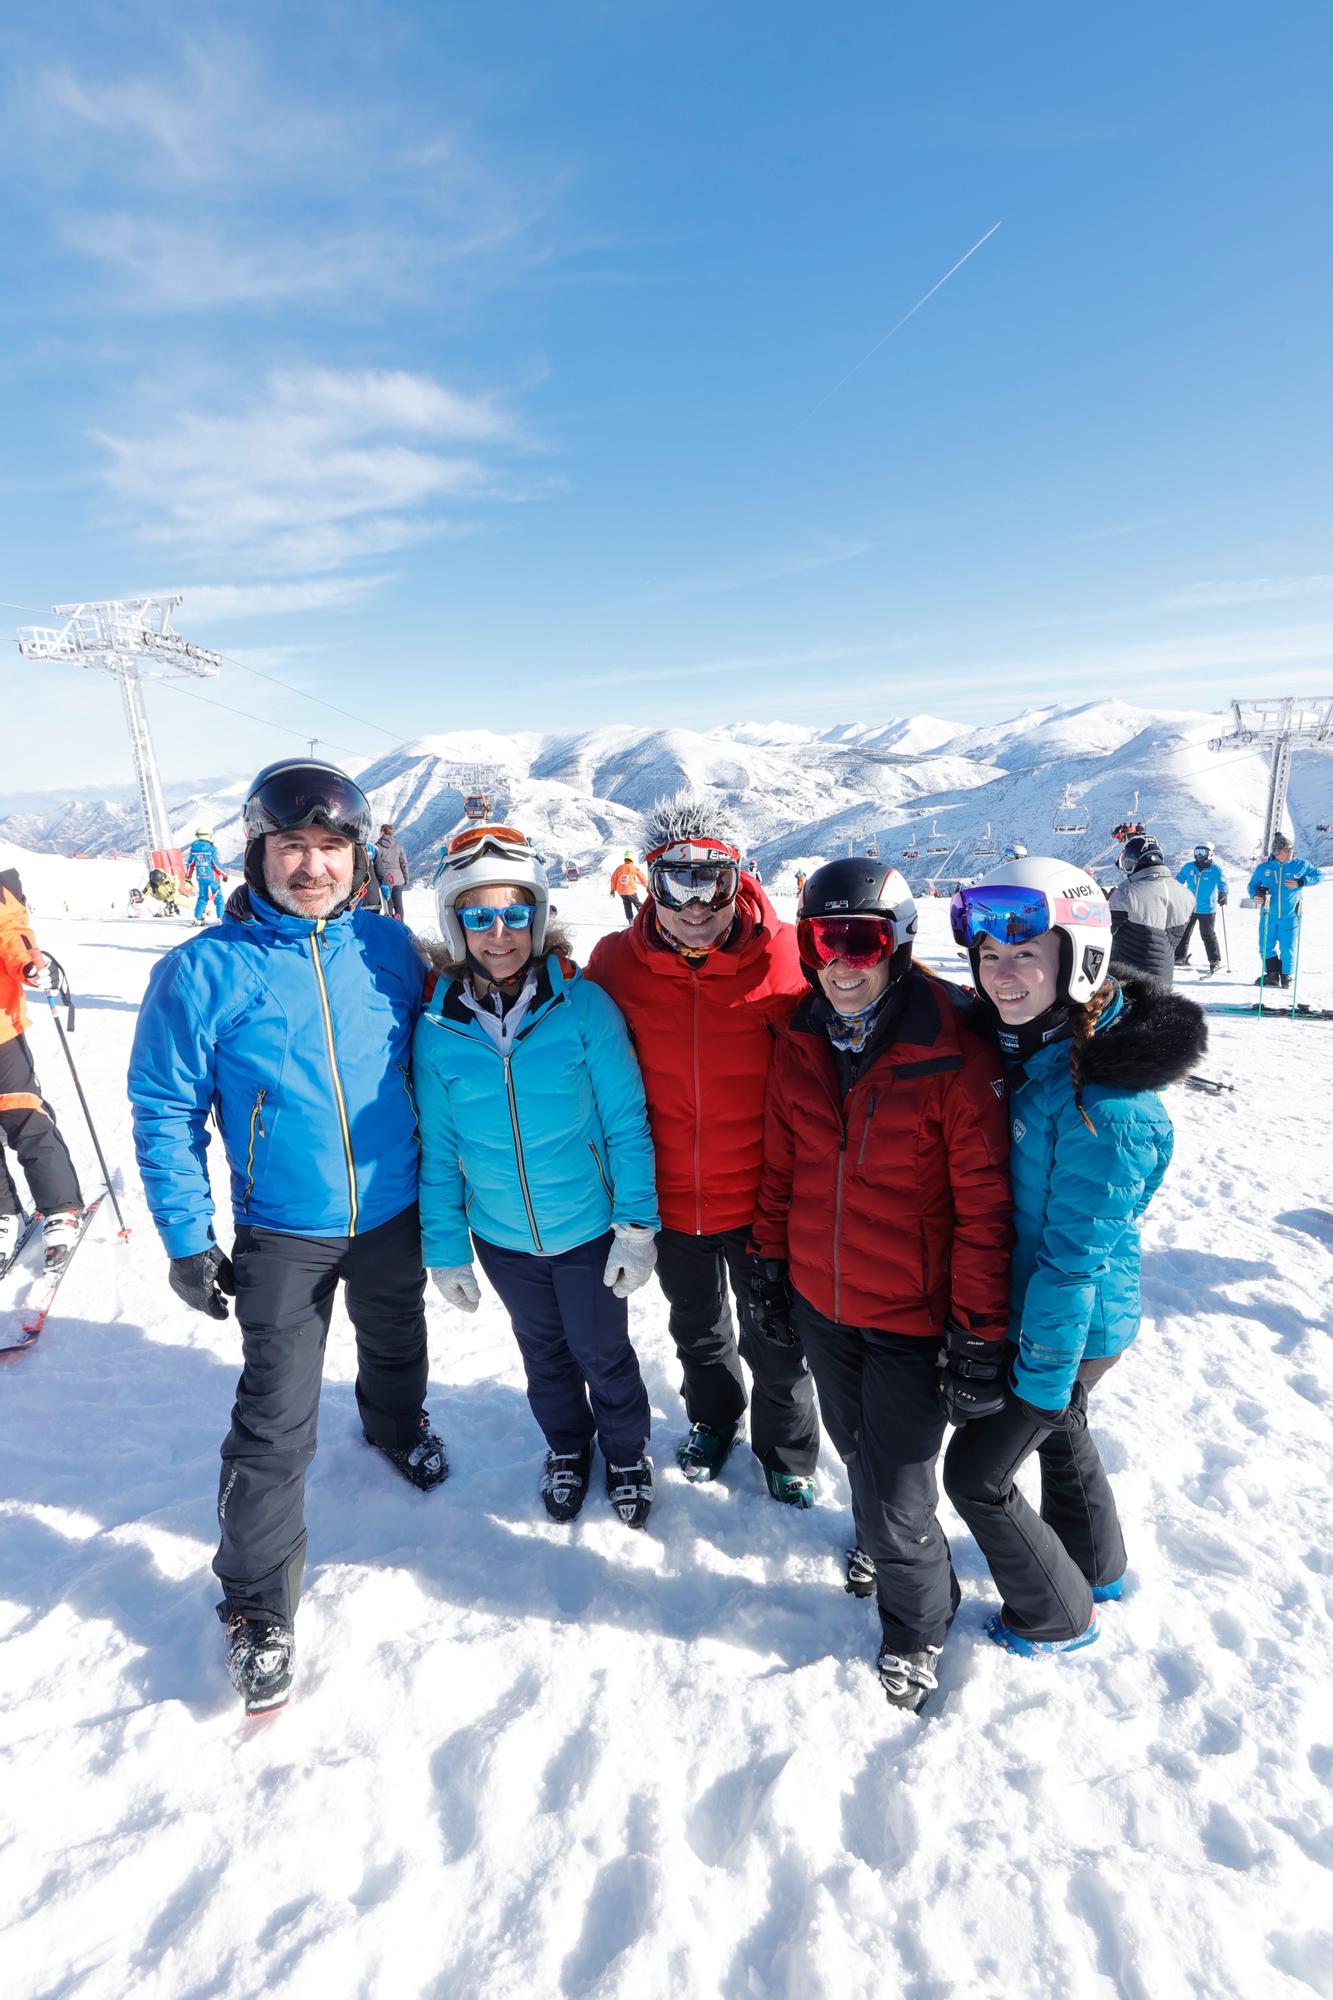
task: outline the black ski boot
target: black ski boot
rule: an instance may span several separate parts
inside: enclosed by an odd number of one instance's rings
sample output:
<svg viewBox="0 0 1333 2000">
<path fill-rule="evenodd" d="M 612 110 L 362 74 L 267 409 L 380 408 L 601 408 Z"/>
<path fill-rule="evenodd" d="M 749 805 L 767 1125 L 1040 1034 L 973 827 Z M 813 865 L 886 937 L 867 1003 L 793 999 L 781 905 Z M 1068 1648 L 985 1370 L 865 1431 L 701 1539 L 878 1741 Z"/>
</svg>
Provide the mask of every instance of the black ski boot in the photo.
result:
<svg viewBox="0 0 1333 2000">
<path fill-rule="evenodd" d="M 942 1650 L 940 1646 L 928 1646 L 920 1650 L 904 1653 L 893 1652 L 886 1642 L 877 1659 L 876 1666 L 881 1684 L 890 1705 L 918 1713 L 938 1685 L 935 1668 Z"/>
<path fill-rule="evenodd" d="M 739 1429 L 739 1424 L 716 1427 L 694 1422 L 687 1437 L 676 1448 L 676 1459 L 686 1478 L 693 1483 L 707 1482 L 717 1476 L 729 1455 Z"/>
<path fill-rule="evenodd" d="M 614 1465 L 608 1462 L 606 1468 L 607 1492 L 612 1505 L 622 1521 L 631 1528 L 642 1529 L 645 1525 L 654 1497 L 652 1459 L 645 1455 L 630 1465 Z"/>
<path fill-rule="evenodd" d="M 587 1493 L 591 1460 L 591 1445 L 576 1453 L 547 1452 L 539 1490 L 548 1514 L 558 1522 L 572 1522 L 580 1511 Z"/>
<path fill-rule="evenodd" d="M 227 1671 L 233 1685 L 243 1698 L 247 1715 L 266 1712 L 285 1705 L 293 1676 L 294 1635 L 289 1627 L 236 1615 L 227 1621 Z"/>
<path fill-rule="evenodd" d="M 366 1433 L 367 1442 L 379 1449 L 410 1483 L 422 1491 L 428 1491 L 442 1483 L 448 1474 L 449 1468 L 442 1439 L 429 1428 L 428 1413 L 423 1410 L 420 1416 L 417 1440 L 409 1446 L 396 1448 L 381 1444 Z"/>
<path fill-rule="evenodd" d="M 877 1586 L 877 1573 L 875 1563 L 858 1544 L 847 1551 L 844 1588 L 847 1593 L 863 1599 L 874 1596 Z"/>
</svg>

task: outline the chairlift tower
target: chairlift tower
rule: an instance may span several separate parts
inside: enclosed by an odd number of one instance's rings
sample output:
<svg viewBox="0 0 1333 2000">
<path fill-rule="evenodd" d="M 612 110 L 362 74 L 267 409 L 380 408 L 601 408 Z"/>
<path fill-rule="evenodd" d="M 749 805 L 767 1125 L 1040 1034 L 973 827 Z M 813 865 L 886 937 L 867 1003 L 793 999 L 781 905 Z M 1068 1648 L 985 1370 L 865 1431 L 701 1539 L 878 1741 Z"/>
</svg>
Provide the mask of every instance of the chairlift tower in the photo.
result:
<svg viewBox="0 0 1333 2000">
<path fill-rule="evenodd" d="M 1230 701 L 1235 725 L 1228 735 L 1210 740 L 1208 748 L 1214 753 L 1237 747 L 1266 746 L 1271 750 L 1268 792 L 1261 854 L 1271 854 L 1274 837 L 1281 831 L 1285 814 L 1292 755 L 1299 745 L 1333 742 L 1333 697 L 1286 697 L 1280 698 Z"/>
<path fill-rule="evenodd" d="M 119 681 L 139 791 L 149 861 L 170 851 L 171 837 L 144 701 L 143 680 L 190 676 L 200 678 L 218 675 L 220 655 L 190 643 L 171 630 L 171 617 L 181 597 L 144 597 L 53 606 L 53 616 L 65 621 L 60 627 L 20 627 L 17 646 L 24 657 L 40 661 L 66 663 L 107 672 Z"/>
</svg>

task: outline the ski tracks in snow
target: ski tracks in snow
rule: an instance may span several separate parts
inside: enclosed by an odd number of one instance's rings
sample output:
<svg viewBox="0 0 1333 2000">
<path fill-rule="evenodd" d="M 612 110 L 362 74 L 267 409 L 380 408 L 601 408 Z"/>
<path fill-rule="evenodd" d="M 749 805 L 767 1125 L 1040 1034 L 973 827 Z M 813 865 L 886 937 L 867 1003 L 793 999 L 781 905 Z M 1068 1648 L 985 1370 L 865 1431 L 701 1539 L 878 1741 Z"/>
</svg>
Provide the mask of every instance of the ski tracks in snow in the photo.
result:
<svg viewBox="0 0 1333 2000">
<path fill-rule="evenodd" d="M 431 1307 L 431 1404 L 455 1469 L 438 1493 L 414 1493 L 359 1439 L 346 1318 L 336 1313 L 308 1508 L 310 1549 L 291 1708 L 248 1733 L 223 1675 L 210 1560 L 217 1454 L 237 1365 L 236 1330 L 191 1316 L 170 1297 L 153 1231 L 140 1211 L 129 1248 L 90 1238 L 41 1344 L 0 1382 L 0 1784 L 8 1920 L 4 1989 L 15 2000 L 269 2000 L 568 1996 L 748 2000 L 1017 2000 L 1311 1995 L 1325 1992 L 1333 1732 L 1318 1680 L 1329 1649 L 1328 1418 L 1333 1224 L 1318 1182 L 1331 1115 L 1326 1029 L 1223 1019 L 1209 1065 L 1230 1064 L 1235 1094 L 1171 1093 L 1177 1157 L 1146 1227 L 1141 1341 L 1095 1391 L 1092 1419 L 1117 1483 L 1130 1547 L 1131 1593 L 1104 1609 L 1100 1645 L 1058 1664 L 1010 1659 L 981 1636 L 994 1593 L 970 1539 L 945 1509 L 964 1595 L 933 1706 L 919 1719 L 889 1711 L 873 1678 L 876 1614 L 840 1588 L 850 1523 L 842 1471 L 826 1452 L 813 1512 L 777 1508 L 743 1446 L 714 1488 L 688 1489 L 671 1462 L 683 1418 L 657 1289 L 631 1307 L 653 1405 L 659 1500 L 645 1536 L 614 1521 L 597 1480 L 573 1531 L 548 1524 L 535 1493 L 541 1454 L 511 1336 L 490 1295 L 472 1322 Z M 79 1045 L 110 1156 L 129 1158 L 121 1079 L 133 1014 L 106 1010 Z M 58 955 L 97 967 L 96 989 L 137 996 L 148 962 L 129 927 L 70 924 Z M 947 953 L 944 904 L 925 905 L 926 948 Z"/>
</svg>

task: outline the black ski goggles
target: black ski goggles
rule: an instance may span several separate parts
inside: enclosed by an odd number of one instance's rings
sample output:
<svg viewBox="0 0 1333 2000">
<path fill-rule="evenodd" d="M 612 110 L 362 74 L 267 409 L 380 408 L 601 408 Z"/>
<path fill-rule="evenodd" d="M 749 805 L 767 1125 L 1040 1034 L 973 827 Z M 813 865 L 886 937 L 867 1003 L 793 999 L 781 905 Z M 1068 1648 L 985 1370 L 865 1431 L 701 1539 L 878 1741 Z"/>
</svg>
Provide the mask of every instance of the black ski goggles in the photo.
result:
<svg viewBox="0 0 1333 2000">
<path fill-rule="evenodd" d="M 711 910 L 722 910 L 734 901 L 739 890 L 740 872 L 738 865 L 732 862 L 669 863 L 659 861 L 650 866 L 649 883 L 654 900 L 672 910 L 682 910 L 691 904 L 700 904 Z"/>
<path fill-rule="evenodd" d="M 369 840 L 372 822 L 371 807 L 361 790 L 343 774 L 308 766 L 296 766 L 271 776 L 245 803 L 243 822 L 247 842 L 263 835 L 292 831 L 318 825 L 363 847 Z"/>
</svg>

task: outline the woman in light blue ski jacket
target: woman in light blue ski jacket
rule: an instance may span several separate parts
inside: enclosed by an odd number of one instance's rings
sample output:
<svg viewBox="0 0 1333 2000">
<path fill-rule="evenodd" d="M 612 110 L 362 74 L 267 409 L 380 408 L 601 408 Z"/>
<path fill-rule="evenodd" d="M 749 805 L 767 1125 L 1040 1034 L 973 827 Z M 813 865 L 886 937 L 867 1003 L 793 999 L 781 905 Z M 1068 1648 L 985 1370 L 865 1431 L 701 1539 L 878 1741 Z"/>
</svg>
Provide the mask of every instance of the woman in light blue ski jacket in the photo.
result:
<svg viewBox="0 0 1333 2000">
<path fill-rule="evenodd" d="M 1141 1320 L 1139 1224 L 1171 1161 L 1174 1131 L 1158 1092 L 1193 1069 L 1207 1044 L 1203 1011 L 1147 977 L 1105 977 L 1111 940 L 1100 892 L 1092 878 L 1064 862 L 1032 857 L 998 869 L 955 899 L 955 936 L 969 948 L 978 989 L 977 1026 L 989 1021 L 1009 1072 L 1013 1214 L 1008 1377 L 989 1410 L 955 1434 L 944 1463 L 945 1489 L 978 1541 L 1004 1600 L 988 1634 L 1013 1653 L 1064 1652 L 1097 1637 L 1096 1601 L 1119 1596 L 1127 1558 L 1114 1497 L 1087 1423 L 1087 1392 L 1136 1338 Z M 1035 1451 L 1041 1464 L 1041 1507 L 1038 1515 L 1015 1485 L 1016 1470 Z"/>
<path fill-rule="evenodd" d="M 551 1518 L 572 1522 L 586 1496 L 594 1437 L 602 1448 L 612 1506 L 630 1526 L 643 1526 L 652 1498 L 648 1400 L 629 1335 L 626 1298 L 652 1274 L 658 1226 L 652 1147 L 642 1081 L 622 1015 L 604 991 L 579 975 L 563 938 L 548 929 L 549 901 L 544 869 L 521 833 L 482 826 L 453 840 L 437 882 L 437 907 L 444 939 L 439 981 L 417 1026 L 413 1062 L 422 1151 L 420 1205 L 424 1259 L 446 1302 L 469 1313 L 480 1303 L 472 1252 L 507 1307 L 525 1365 L 529 1402 L 548 1445 L 540 1491 Z"/>
</svg>

